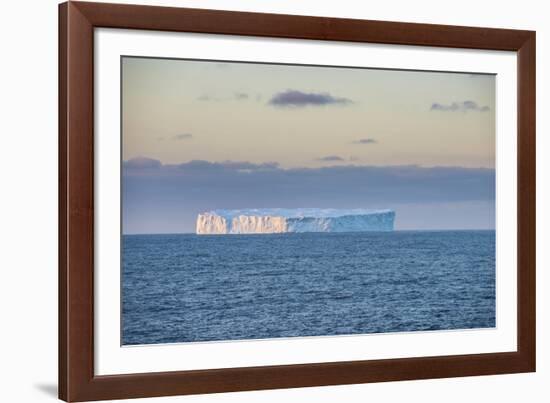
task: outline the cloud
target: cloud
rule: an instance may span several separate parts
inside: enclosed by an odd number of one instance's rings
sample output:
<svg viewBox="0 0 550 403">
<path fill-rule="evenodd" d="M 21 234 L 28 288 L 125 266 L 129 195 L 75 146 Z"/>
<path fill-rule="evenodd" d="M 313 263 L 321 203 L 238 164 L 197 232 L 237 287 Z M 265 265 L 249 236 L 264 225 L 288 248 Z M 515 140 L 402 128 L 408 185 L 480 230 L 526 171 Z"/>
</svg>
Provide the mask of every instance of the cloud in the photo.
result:
<svg viewBox="0 0 550 403">
<path fill-rule="evenodd" d="M 198 182 L 200 188 L 207 188 L 214 192 L 220 192 L 219 197 L 233 197 L 228 194 L 223 196 L 222 192 L 239 193 L 244 204 L 248 205 L 255 200 L 268 198 L 276 205 L 282 204 L 277 200 L 287 199 L 291 201 L 295 198 L 309 200 L 305 205 L 327 202 L 335 199 L 342 200 L 368 201 L 391 202 L 398 200 L 402 202 L 484 200 L 494 199 L 495 170 L 486 168 L 442 167 L 423 167 L 412 165 L 378 166 L 358 165 L 335 165 L 317 168 L 283 168 L 276 162 L 255 163 L 247 161 L 230 161 L 214 162 L 203 160 L 194 160 L 177 164 L 163 164 L 159 161 L 151 158 L 140 157 L 124 162 L 124 175 L 139 177 L 143 174 L 139 169 L 158 168 L 151 175 L 151 171 L 143 171 L 144 177 L 188 178 L 180 179 L 182 187 L 178 186 L 173 190 L 186 192 L 185 181 L 201 178 Z"/>
<path fill-rule="evenodd" d="M 334 162 L 345 161 L 345 159 L 339 156 L 335 155 L 330 155 L 328 156 L 327 156 L 315 159 L 318 161 L 329 162 Z"/>
<path fill-rule="evenodd" d="M 193 135 L 189 133 L 184 133 L 182 134 L 178 134 L 172 137 L 173 140 L 179 141 L 189 139 L 193 137 Z"/>
<path fill-rule="evenodd" d="M 354 102 L 348 98 L 336 97 L 328 93 L 308 93 L 290 89 L 285 91 L 274 94 L 267 104 L 278 107 L 297 107 L 314 106 L 337 105 L 346 105 L 351 104 Z"/>
<path fill-rule="evenodd" d="M 341 164 L 318 168 L 301 168 L 283 169 L 276 162 L 256 163 L 245 161 L 231 161 L 213 162 L 201 160 L 190 161 L 179 164 L 161 164 L 158 160 L 142 158 L 125 162 L 123 169 L 123 218 L 125 231 L 130 231 L 153 232 L 171 231 L 178 232 L 193 232 L 196 216 L 199 212 L 219 208 L 308 207 L 331 208 L 392 208 L 397 205 L 416 204 L 424 206 L 423 212 L 413 213 L 407 219 L 419 224 L 421 228 L 438 227 L 456 228 L 457 218 L 452 216 L 432 218 L 430 206 L 441 203 L 482 203 L 494 209 L 495 191 L 495 170 L 482 168 L 398 166 L 361 166 Z M 460 218 L 461 225 L 479 228 L 480 212 L 472 207 L 471 216 L 461 213 Z M 398 221 L 405 217 L 398 212 Z M 156 169 L 134 169 L 151 167 Z"/>
<path fill-rule="evenodd" d="M 439 111 L 448 112 L 446 111 L 455 112 L 466 112 L 470 111 L 481 112 L 486 112 L 490 110 L 489 106 L 481 106 L 473 101 L 468 100 L 460 102 L 454 102 L 450 104 L 446 104 L 434 103 L 431 106 L 430 111 Z"/>
<path fill-rule="evenodd" d="M 232 161 L 225 161 L 220 163 L 220 165 L 227 169 L 246 170 L 266 170 L 277 169 L 280 165 L 276 162 L 267 162 L 259 164 L 252 163 L 248 162 Z"/>
<path fill-rule="evenodd" d="M 377 140 L 376 140 L 372 138 L 364 138 L 351 142 L 354 144 L 372 144 L 377 143 Z"/>
<path fill-rule="evenodd" d="M 140 156 L 140 157 L 133 158 L 123 162 L 123 167 L 127 169 L 154 169 L 161 168 L 162 164 L 161 161 L 154 159 Z"/>
<path fill-rule="evenodd" d="M 176 165 L 179 171 L 196 172 L 228 171 L 247 172 L 278 169 L 279 164 L 275 162 L 269 162 L 258 164 L 245 161 L 233 161 L 211 162 L 203 160 L 194 160 L 187 162 Z"/>
</svg>

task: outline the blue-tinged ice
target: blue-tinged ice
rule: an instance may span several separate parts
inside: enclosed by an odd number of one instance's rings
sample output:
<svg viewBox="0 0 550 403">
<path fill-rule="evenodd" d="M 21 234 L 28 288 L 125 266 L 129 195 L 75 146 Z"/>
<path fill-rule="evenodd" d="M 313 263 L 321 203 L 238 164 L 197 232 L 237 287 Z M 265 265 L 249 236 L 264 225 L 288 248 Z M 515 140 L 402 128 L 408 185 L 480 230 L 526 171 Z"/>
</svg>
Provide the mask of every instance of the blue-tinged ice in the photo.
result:
<svg viewBox="0 0 550 403">
<path fill-rule="evenodd" d="M 198 214 L 196 228 L 196 234 L 259 234 L 282 233 L 327 232 L 353 232 L 376 231 L 392 231 L 394 227 L 395 212 L 389 209 L 381 210 L 357 209 L 335 209 L 301 208 L 295 209 L 270 208 L 264 209 L 215 210 Z"/>
</svg>

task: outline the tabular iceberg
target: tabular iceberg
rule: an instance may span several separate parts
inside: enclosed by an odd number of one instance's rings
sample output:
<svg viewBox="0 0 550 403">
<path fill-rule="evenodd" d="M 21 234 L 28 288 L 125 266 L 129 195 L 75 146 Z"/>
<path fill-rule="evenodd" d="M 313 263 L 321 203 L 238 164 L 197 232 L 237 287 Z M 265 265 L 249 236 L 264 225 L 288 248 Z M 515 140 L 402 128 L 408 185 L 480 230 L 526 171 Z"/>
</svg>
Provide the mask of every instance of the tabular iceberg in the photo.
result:
<svg viewBox="0 0 550 403">
<path fill-rule="evenodd" d="M 281 233 L 327 232 L 392 231 L 394 226 L 395 212 L 391 210 L 341 209 L 319 209 L 315 208 L 289 209 L 272 208 L 266 209 L 217 210 L 201 213 L 197 216 L 196 234 L 258 234 Z"/>
</svg>

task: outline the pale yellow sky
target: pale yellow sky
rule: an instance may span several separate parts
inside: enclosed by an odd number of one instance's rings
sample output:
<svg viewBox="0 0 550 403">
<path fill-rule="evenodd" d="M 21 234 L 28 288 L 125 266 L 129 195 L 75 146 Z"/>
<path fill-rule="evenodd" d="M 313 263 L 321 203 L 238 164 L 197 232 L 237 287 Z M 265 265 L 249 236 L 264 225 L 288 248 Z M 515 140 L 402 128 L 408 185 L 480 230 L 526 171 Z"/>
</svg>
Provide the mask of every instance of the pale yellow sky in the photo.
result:
<svg viewBox="0 0 550 403">
<path fill-rule="evenodd" d="M 339 165 L 403 165 L 479 167 L 494 168 L 495 154 L 495 76 L 486 75 L 317 67 L 208 62 L 160 59 L 123 58 L 123 159 L 127 160 L 140 156 L 157 159 L 166 164 L 174 164 L 195 160 L 220 161 L 279 162 L 283 168 L 335 166 Z M 269 101 L 287 91 L 297 91 L 301 97 L 297 106 L 274 105 Z M 307 100 L 320 98 L 324 101 L 316 104 Z M 360 143 L 361 138 L 374 141 Z"/>
</svg>

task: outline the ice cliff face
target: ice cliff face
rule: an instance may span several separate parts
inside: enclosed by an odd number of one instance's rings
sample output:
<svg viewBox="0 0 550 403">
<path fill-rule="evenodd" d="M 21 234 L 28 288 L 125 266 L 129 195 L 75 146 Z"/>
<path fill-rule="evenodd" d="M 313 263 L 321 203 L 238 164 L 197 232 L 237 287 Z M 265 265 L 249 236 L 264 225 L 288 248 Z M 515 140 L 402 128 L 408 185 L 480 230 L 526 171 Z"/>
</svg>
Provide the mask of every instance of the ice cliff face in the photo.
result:
<svg viewBox="0 0 550 403">
<path fill-rule="evenodd" d="M 376 210 L 354 209 L 347 210 L 333 209 L 321 209 L 309 208 L 307 209 L 255 209 L 233 210 L 215 210 L 199 214 L 197 218 L 196 229 L 196 234 L 261 234 L 294 232 L 298 233 L 305 232 L 347 232 L 370 231 L 393 231 L 395 213 L 391 210 Z"/>
</svg>

